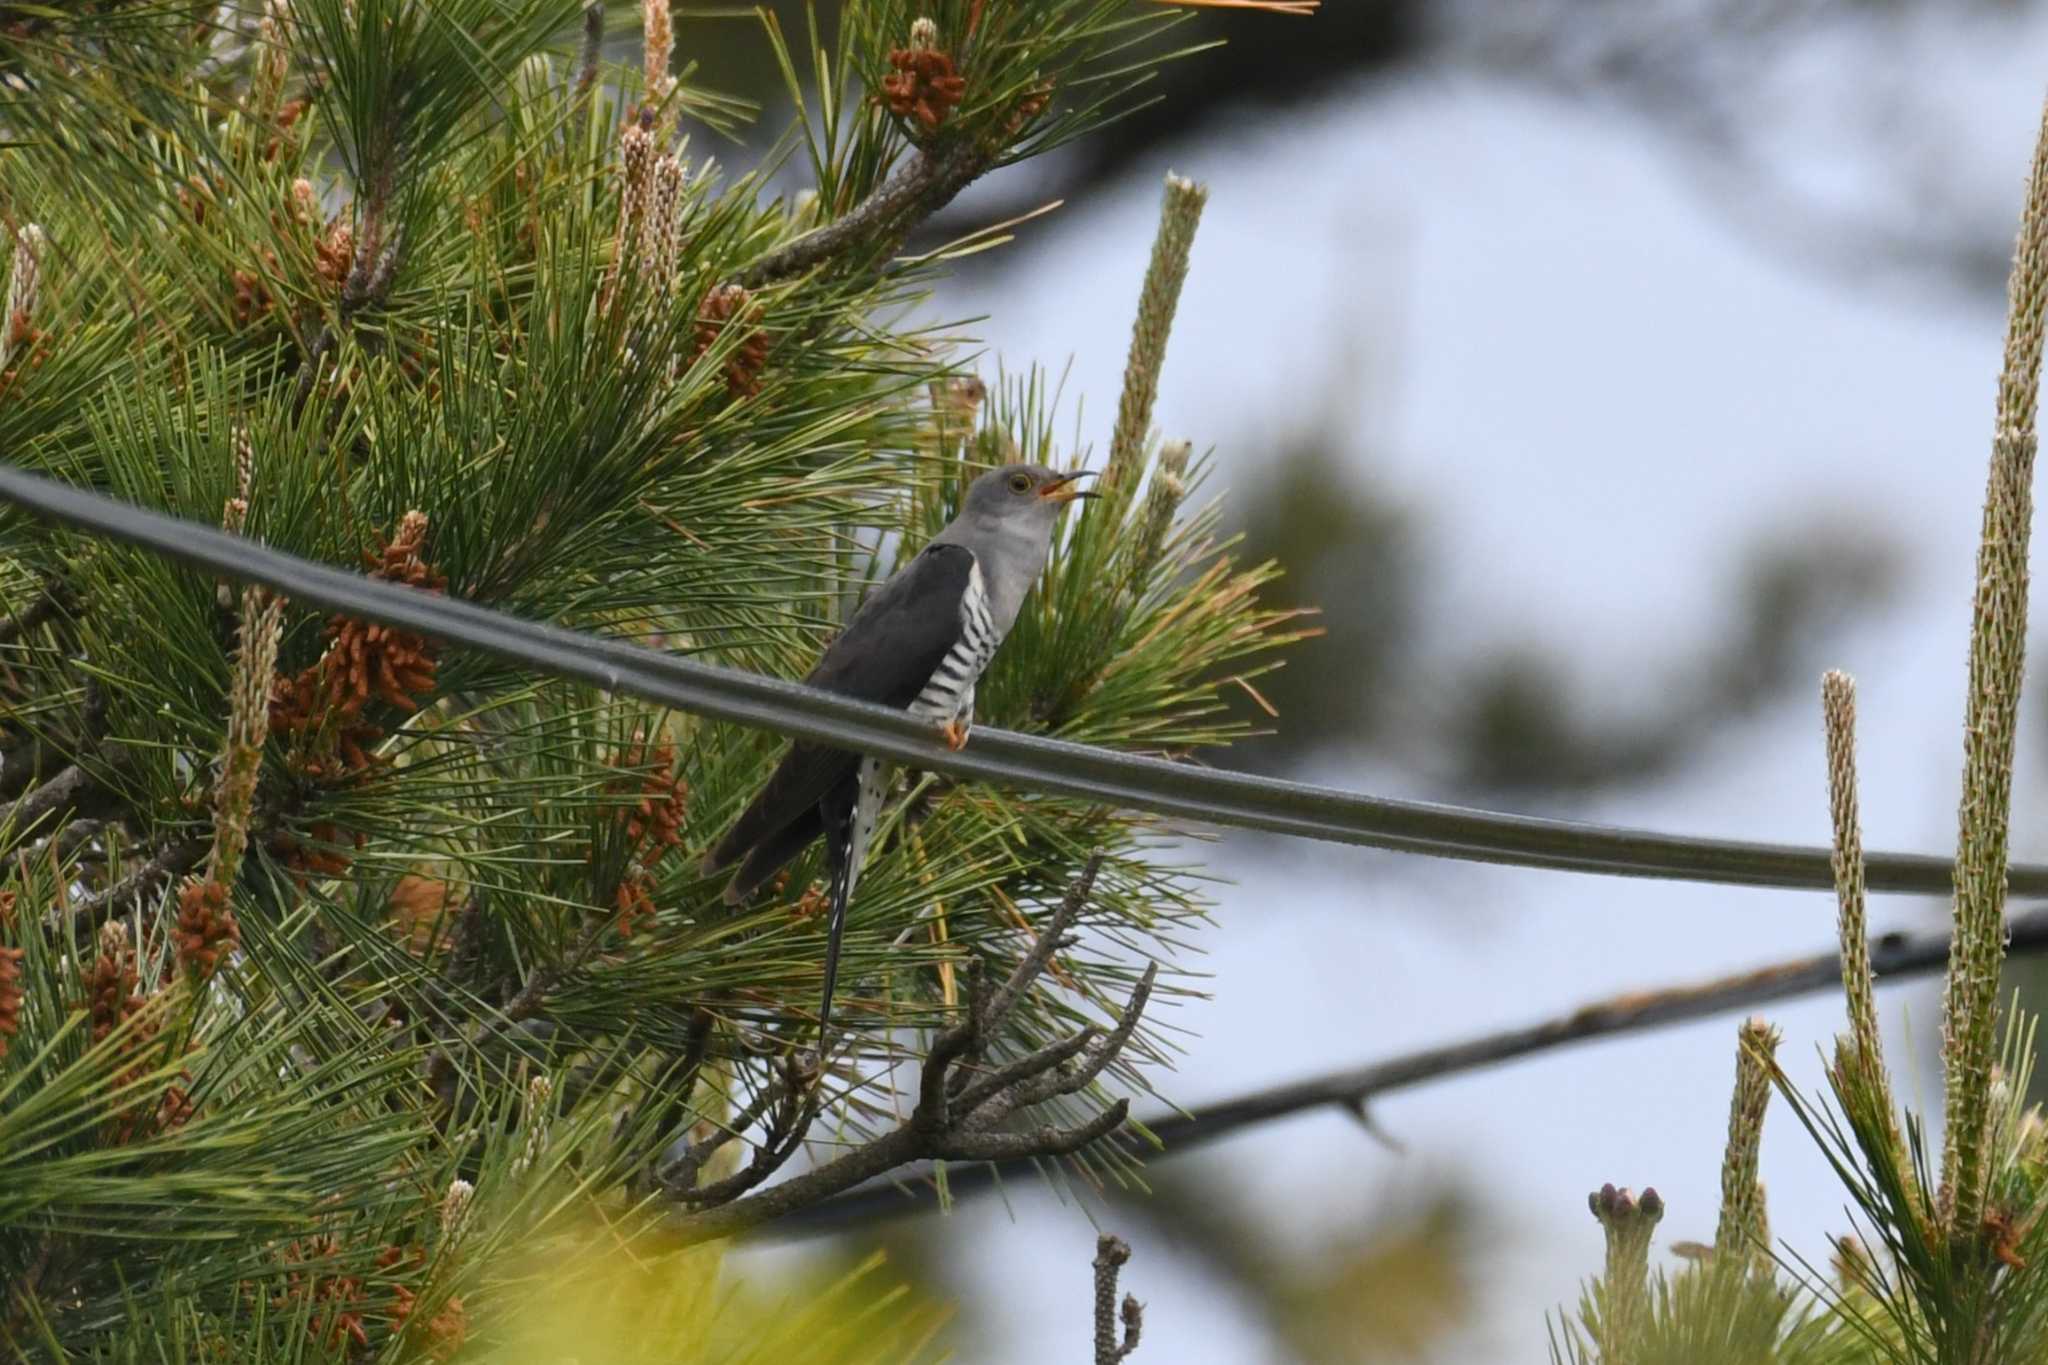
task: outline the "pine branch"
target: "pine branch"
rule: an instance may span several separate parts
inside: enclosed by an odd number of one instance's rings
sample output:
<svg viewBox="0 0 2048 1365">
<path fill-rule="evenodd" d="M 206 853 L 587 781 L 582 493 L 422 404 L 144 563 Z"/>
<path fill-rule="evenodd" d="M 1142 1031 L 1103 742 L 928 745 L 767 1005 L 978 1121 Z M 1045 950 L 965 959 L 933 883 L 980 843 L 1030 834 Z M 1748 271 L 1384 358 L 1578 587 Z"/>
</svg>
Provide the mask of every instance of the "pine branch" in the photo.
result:
<svg viewBox="0 0 2048 1365">
<path fill-rule="evenodd" d="M 888 759 L 919 769 L 1201 822 L 1405 852 L 1510 865 L 1741 885 L 1833 889 L 1833 852 L 1824 848 L 1686 836 L 1390 799 L 1094 748 L 1038 736 L 978 727 L 969 747 L 953 752 L 906 713 L 518 617 L 333 568 L 0 464 L 0 498 L 190 564 L 212 575 L 259 583 L 298 601 L 467 646 L 542 672 L 666 706 Z M 1944 893 L 1952 887 L 1953 863 L 1928 855 L 1873 853 L 1865 855 L 1866 890 L 1881 893 Z M 2009 890 L 2022 895 L 2048 894 L 2048 865 L 2016 864 L 2009 867 Z"/>
<path fill-rule="evenodd" d="M 63 1144 L 3 1143 L 30 1198 L 6 1270 L 21 1279 L 45 1225 L 96 1243 L 58 1249 L 31 1309 L 38 1350 L 144 1353 L 230 1299 L 277 1306 L 272 1323 L 207 1322 L 224 1356 L 262 1357 L 277 1326 L 353 1355 L 460 1351 L 461 1323 L 434 1316 L 456 1224 L 483 1248 L 541 1245 L 573 1210 L 540 1186 L 571 1167 L 579 1196 L 627 1195 L 696 1240 L 912 1161 L 1071 1152 L 1127 1117 L 1087 1101 L 1110 1065 L 1124 1073 L 1154 978 L 1141 982 L 1117 1024 L 1072 1032 L 1041 971 L 1084 1000 L 1201 907 L 1193 875 L 1153 865 L 1146 820 L 1090 802 L 944 798 L 926 803 L 933 868 L 913 893 L 879 867 L 858 911 L 856 957 L 903 971 L 863 1047 L 894 1058 L 907 1026 L 928 1024 L 926 976 L 1045 929 L 1011 987 L 934 1030 L 912 1121 L 851 1163 L 819 1166 L 818 1130 L 880 1123 L 868 1067 L 824 1078 L 803 1052 L 766 1071 L 755 1038 L 776 1039 L 813 964 L 791 943 L 809 930 L 764 905 L 706 920 L 689 847 L 760 772 L 758 756 L 706 716 L 802 717 L 818 697 L 774 681 L 814 645 L 819 605 L 845 589 L 849 523 L 910 530 L 901 468 L 875 459 L 919 422 L 914 386 L 952 361 L 891 311 L 938 257 L 904 258 L 926 218 L 994 167 L 1083 131 L 1128 97 L 1150 59 L 1133 48 L 1151 24 L 1125 0 L 1041 0 L 967 15 L 954 41 L 966 102 L 875 110 L 869 86 L 905 15 L 852 17 L 822 57 L 831 76 L 791 137 L 814 150 L 822 203 L 795 216 L 703 163 L 659 154 L 640 235 L 632 239 L 605 83 L 603 9 L 573 0 L 267 0 L 235 18 L 138 11 L 143 33 L 85 66 L 68 51 L 29 55 L 10 205 L 41 222 L 53 250 L 12 262 L 0 368 L 0 450 L 62 481 L 207 523 L 157 522 L 185 546 L 206 541 L 361 589 L 353 564 L 397 517 L 435 531 L 369 591 L 444 581 L 473 604 L 387 596 L 431 618 L 409 629 L 305 591 L 226 661 L 233 578 L 126 551 L 72 556 L 63 569 L 90 613 L 31 602 L 49 565 L 35 526 L 9 515 L 8 693 L 21 701 L 0 807 L 35 856 L 7 863 L 0 1124 L 64 1134 Z M 1137 648 L 1181 675 L 1151 701 L 1121 701 L 1118 738 L 1191 755 L 1232 726 L 1173 714 L 1224 664 L 1285 641 L 1245 572 L 1214 602 L 1161 569 L 1156 600 L 1200 605 L 1198 629 Z M 648 0 L 642 104 L 715 125 L 732 101 L 671 80 L 664 0 Z M 1116 950 L 1058 953 L 1089 884 L 1047 916 L 1086 846 L 1112 850 L 1094 907 Z M 716 1138 L 695 1129 L 698 1072 L 719 1057 L 750 1087 Z M 527 625 L 474 602 L 618 633 L 609 641 L 562 631 L 537 671 L 509 668 Z M 659 325 L 592 306 L 621 259 L 638 266 Z M 859 707 L 829 724 L 883 730 L 874 752 L 927 755 L 925 730 Z M 79 661 L 119 685 L 110 720 L 76 713 Z M 917 935 L 918 896 L 957 909 L 943 945 Z M 664 691 L 709 701 L 688 716 L 639 704 Z M 704 669 L 624 638 L 752 669 Z M 1162 505 L 1156 543 L 1171 558 L 1178 508 Z M 1001 843 L 1046 852 L 1042 867 L 1003 860 Z M 722 281 L 770 283 L 733 308 Z M 1161 791 L 1193 770 L 1161 764 Z"/>
<path fill-rule="evenodd" d="M 981 1053 L 1068 938 L 1084 898 L 1070 895 L 1047 920 L 1037 945 L 985 1001 L 978 987 L 980 959 L 970 962 L 968 999 L 961 1020 L 936 1036 L 921 1068 L 916 1107 L 899 1126 L 825 1164 L 763 1190 L 752 1189 L 789 1158 L 814 1113 L 817 1076 L 791 1066 L 727 1128 L 688 1150 L 661 1177 L 670 1199 L 688 1207 L 666 1214 L 658 1229 L 664 1239 L 682 1245 L 726 1238 L 821 1203 L 876 1177 L 920 1161 L 1026 1161 L 1073 1154 L 1117 1130 L 1128 1116 L 1128 1100 L 1119 1099 L 1091 1119 L 1069 1127 L 1050 1125 L 1019 1131 L 1004 1122 L 1014 1113 L 1085 1089 L 1118 1057 L 1142 1016 L 1157 976 L 1155 963 L 1134 988 L 1116 1028 L 1099 1039 L 1085 1029 L 1070 1046 L 1042 1048 L 1021 1063 L 974 1083 L 958 1084 L 956 1068 Z M 772 1125 L 751 1166 L 737 1176 L 708 1187 L 696 1188 L 695 1179 L 711 1152 L 779 1106 L 788 1116 Z"/>
<path fill-rule="evenodd" d="M 0 812 L 0 830 L 29 831 L 47 817 L 77 805 L 81 797 L 94 788 L 94 778 L 76 763 L 71 763 Z"/>
<path fill-rule="evenodd" d="M 1668 1027 L 1775 1001 L 1840 988 L 1842 967 L 1837 953 L 1790 960 L 1692 985 L 1625 993 L 1535 1024 L 1420 1050 L 1358 1068 L 1337 1071 L 1138 1122 L 1119 1143 L 1137 1152 L 1142 1131 L 1157 1141 L 1150 1159 L 1181 1155 L 1268 1123 L 1324 1108 L 1341 1109 L 1365 1120 L 1368 1103 L 1381 1095 L 1593 1040 Z M 936 1199 L 930 1189 L 893 1183 L 850 1193 L 797 1213 L 762 1234 L 777 1239 L 815 1236 L 934 1208 Z M 1947 966 L 1948 936 L 1890 934 L 1873 944 L 1871 963 L 1876 973 L 1893 981 L 1935 974 Z M 1005 1179 L 1029 1174 L 1031 1163 L 1022 1161 L 947 1172 L 948 1197 L 955 1199 L 994 1190 Z M 2048 954 L 2048 906 L 2012 917 L 2009 953 L 2018 957 Z"/>
<path fill-rule="evenodd" d="M 1002 149 L 970 140 L 962 140 L 939 152 L 921 150 L 844 216 L 779 247 L 741 273 L 736 282 L 749 290 L 799 275 L 863 246 L 880 253 L 899 247 L 919 223 L 944 207 L 991 166 Z"/>
</svg>

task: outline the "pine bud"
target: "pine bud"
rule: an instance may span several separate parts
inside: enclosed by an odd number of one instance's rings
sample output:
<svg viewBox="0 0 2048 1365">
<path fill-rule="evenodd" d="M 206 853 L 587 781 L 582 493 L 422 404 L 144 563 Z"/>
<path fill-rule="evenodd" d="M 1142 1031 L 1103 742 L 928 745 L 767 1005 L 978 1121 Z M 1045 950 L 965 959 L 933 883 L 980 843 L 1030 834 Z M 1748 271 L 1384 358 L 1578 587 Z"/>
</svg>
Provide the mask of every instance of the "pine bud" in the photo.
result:
<svg viewBox="0 0 2048 1365">
<path fill-rule="evenodd" d="M 1130 585 L 1140 593 L 1144 590 L 1161 557 L 1179 507 L 1186 493 L 1185 475 L 1192 449 L 1191 441 L 1181 440 L 1166 443 L 1161 449 L 1153 470 L 1144 506 L 1139 517 L 1133 557 L 1130 563 Z"/>
<path fill-rule="evenodd" d="M 451 1182 L 439 1207 L 439 1222 L 444 1237 L 452 1240 L 459 1234 L 473 1198 L 474 1188 L 471 1182 L 458 1178 Z"/>
<path fill-rule="evenodd" d="M 534 1076 L 529 1083 L 525 1119 L 525 1140 L 521 1155 L 513 1164 L 513 1173 L 522 1175 L 533 1168 L 546 1150 L 549 1133 L 549 1119 L 548 1108 L 552 1093 L 552 1081 L 548 1076 Z"/>
<path fill-rule="evenodd" d="M 236 490 L 224 503 L 221 525 L 223 531 L 237 535 L 243 533 L 249 510 L 249 501 L 253 479 L 253 448 L 245 426 L 236 425 L 232 440 L 235 460 Z M 226 580 L 218 580 L 216 587 L 216 602 L 224 612 L 234 606 L 233 588 Z"/>
<path fill-rule="evenodd" d="M 1649 1316 L 1648 1252 L 1653 1230 L 1665 1212 L 1664 1202 L 1653 1188 L 1645 1188 L 1640 1198 L 1609 1183 L 1589 1196 L 1589 1208 L 1602 1225 L 1606 1238 L 1605 1290 L 1607 1307 L 1601 1323 L 1600 1359 L 1617 1362 L 1635 1359 L 1637 1343 Z"/>
<path fill-rule="evenodd" d="M 622 241 L 630 241 L 637 233 L 648 203 L 652 168 L 655 157 L 655 144 L 651 129 L 644 118 L 630 124 L 621 134 L 621 223 Z"/>
<path fill-rule="evenodd" d="M 0 321 L 0 369 L 4 367 L 22 345 L 34 339 L 33 321 L 38 303 L 42 256 L 46 242 L 45 234 L 37 224 L 26 224 L 16 237 L 12 254 L 5 315 Z"/>
<path fill-rule="evenodd" d="M 664 154 L 655 160 L 651 171 L 648 207 L 641 237 L 640 268 L 659 292 L 665 293 L 672 284 L 679 264 L 682 245 L 683 201 L 686 176 L 680 162 L 672 155 Z"/>
<path fill-rule="evenodd" d="M 291 204 L 294 217 L 303 227 L 312 228 L 321 222 L 319 196 L 310 179 L 301 177 L 294 180 L 291 187 Z"/>
<path fill-rule="evenodd" d="M 233 886 L 245 853 L 264 749 L 269 733 L 272 690 L 281 631 L 284 598 L 252 584 L 242 589 L 240 638 L 234 659 L 227 733 L 215 795 L 215 840 L 208 871 L 209 880 L 223 887 Z"/>
<path fill-rule="evenodd" d="M 266 0 L 258 31 L 258 51 L 253 87 L 253 104 L 258 113 L 267 118 L 278 104 L 289 73 L 288 31 L 290 14 L 289 0 Z"/>
<path fill-rule="evenodd" d="M 643 0 L 643 80 L 646 104 L 657 107 L 665 101 L 676 84 L 669 74 L 673 53 L 673 29 L 668 0 Z"/>
<path fill-rule="evenodd" d="M 1739 1025 L 1736 1079 L 1731 1105 L 1722 1179 L 1722 1202 L 1715 1242 L 1719 1255 L 1747 1257 L 1755 1254 L 1768 1236 L 1761 1186 L 1757 1176 L 1761 1133 L 1771 1088 L 1770 1066 L 1781 1037 L 1779 1030 L 1761 1018 L 1752 1018 Z"/>
<path fill-rule="evenodd" d="M 1140 294 L 1107 464 L 1098 485 L 1117 520 L 1129 505 L 1141 466 L 1169 337 L 1187 271 L 1194 238 L 1208 196 L 1206 187 L 1171 173 L 1166 178 L 1157 233 Z"/>
</svg>

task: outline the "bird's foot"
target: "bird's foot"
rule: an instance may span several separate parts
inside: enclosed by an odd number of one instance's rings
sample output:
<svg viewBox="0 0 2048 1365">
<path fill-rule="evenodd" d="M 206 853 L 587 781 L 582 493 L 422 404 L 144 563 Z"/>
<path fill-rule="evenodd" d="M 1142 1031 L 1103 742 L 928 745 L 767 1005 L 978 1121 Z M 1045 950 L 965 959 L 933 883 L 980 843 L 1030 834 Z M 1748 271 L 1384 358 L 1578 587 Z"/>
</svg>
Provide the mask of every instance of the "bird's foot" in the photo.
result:
<svg viewBox="0 0 2048 1365">
<path fill-rule="evenodd" d="M 957 752 L 965 747 L 969 739 L 970 724 L 957 717 L 947 721 L 939 727 L 941 736 L 950 750 Z"/>
</svg>

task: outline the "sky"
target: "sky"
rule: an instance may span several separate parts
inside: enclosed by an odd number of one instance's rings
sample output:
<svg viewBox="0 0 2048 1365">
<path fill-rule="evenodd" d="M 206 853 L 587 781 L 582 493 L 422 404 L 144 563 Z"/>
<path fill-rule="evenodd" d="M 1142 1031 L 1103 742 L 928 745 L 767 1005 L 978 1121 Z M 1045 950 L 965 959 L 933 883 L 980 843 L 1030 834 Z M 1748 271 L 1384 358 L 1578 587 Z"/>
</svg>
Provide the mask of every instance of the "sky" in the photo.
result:
<svg viewBox="0 0 2048 1365">
<path fill-rule="evenodd" d="M 1889 607 L 1839 636 L 1834 663 L 1858 677 L 1864 830 L 1870 848 L 1941 852 L 1953 844 L 1969 599 L 2003 323 L 1994 299 L 1861 285 L 1772 250 L 1716 209 L 1651 130 L 1612 111 L 1544 98 L 1467 70 L 1363 86 L 1310 112 L 1176 150 L 1170 167 L 1212 187 L 1156 409 L 1163 434 L 1217 446 L 1217 487 L 1250 486 L 1297 413 L 1332 402 L 1354 467 L 1421 511 L 1442 637 L 1540 642 L 1563 659 L 1587 710 L 1643 708 L 1665 664 L 1714 631 L 1730 571 L 1760 528 L 1803 526 L 1819 515 L 1878 528 L 1908 555 L 1904 590 Z M 1203 855 L 1228 876 L 1206 946 L 1214 999 L 1180 1008 L 1191 1053 L 1162 1090 L 1187 1104 L 1547 1016 L 1618 991 L 1684 982 L 1832 946 L 1833 897 L 1458 865 L 1229 836 Z M 1604 1182 L 1659 1188 L 1670 1208 L 1657 1240 L 1712 1240 L 1737 1018 L 1568 1049 L 1394 1095 L 1374 1108 L 1397 1153 L 1337 1114 L 1264 1127 L 1207 1157 L 1291 1239 L 1366 1220 L 1439 1174 L 1462 1180 L 1498 1224 L 1472 1320 L 1434 1359 L 1480 1364 L 1542 1358 L 1543 1319 L 1600 1266 L 1601 1238 L 1584 1197 Z M 1008 362 L 1073 363 L 1067 392 L 1089 395 L 1082 428 L 1104 442 L 1157 205 L 1158 181 L 1137 178 L 1042 223 L 1030 268 L 972 276 L 937 300 L 940 313 L 988 315 L 975 329 Z M 1676 778 L 1602 794 L 1568 814 L 1660 829 L 1826 843 L 1826 788 L 1815 688 L 1726 731 Z M 957 1213 L 943 1236 L 988 1334 L 958 1341 L 962 1359 L 997 1363 L 1083 1358 L 1094 1231 L 1082 1210 L 1029 1198 Z M 1921 33 L 1920 80 L 1960 105 L 1974 134 L 1951 154 L 2017 205 L 2045 69 L 2010 35 Z M 1149 1303 L 1143 1360 L 1278 1362 L 1261 1327 L 1189 1261 L 1136 1233 L 1125 1285 Z M 1779 1102 L 1768 1119 L 1762 1161 L 1774 1232 L 1823 1263 L 1845 1199 L 1812 1144 Z M 1810 1091 L 1843 1009 L 1829 996 L 1770 1007 L 1790 1072 Z M 1304 777 L 1388 795 L 1430 796 L 1369 752 L 1335 757 Z M 2026 717 L 2015 856 L 2048 856 L 2048 838 L 2024 813 L 2048 792 Z M 1891 1039 L 1936 1018 L 1936 986 L 1885 988 L 1879 1002 Z M 1874 904 L 1875 929 L 1938 927 L 1940 905 L 1890 897 Z M 1902 1094 L 1939 1106 L 1938 1074 L 1895 1046 Z"/>
</svg>

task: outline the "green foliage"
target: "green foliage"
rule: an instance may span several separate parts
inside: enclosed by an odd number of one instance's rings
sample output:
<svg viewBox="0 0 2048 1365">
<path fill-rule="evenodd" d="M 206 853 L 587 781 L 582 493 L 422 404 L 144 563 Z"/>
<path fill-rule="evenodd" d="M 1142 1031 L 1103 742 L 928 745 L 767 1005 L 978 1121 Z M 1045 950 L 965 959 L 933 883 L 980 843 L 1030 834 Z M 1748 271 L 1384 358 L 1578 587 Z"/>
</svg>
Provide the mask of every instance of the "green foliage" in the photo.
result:
<svg viewBox="0 0 2048 1365">
<path fill-rule="evenodd" d="M 967 92 L 936 131 L 871 100 L 919 14 L 898 0 L 848 4 L 796 44 L 770 26 L 800 116 L 756 168 L 735 176 L 665 140 L 680 125 L 734 132 L 745 109 L 689 73 L 659 91 L 608 65 L 586 80 L 577 7 L 562 0 L 253 0 L 24 10 L 0 42 L 11 279 L 37 279 L 0 359 L 0 449 L 9 461 L 294 551 L 528 615 L 777 675 L 800 676 L 865 586 L 935 529 L 975 460 L 995 451 L 1075 464 L 1035 370 L 979 414 L 971 442 L 927 392 L 956 362 L 934 335 L 898 326 L 940 256 L 897 254 L 928 201 L 888 201 L 889 187 L 937 160 L 971 175 L 1070 139 L 1130 105 L 1146 74 L 1120 54 L 1175 14 L 1139 0 L 943 1 L 930 12 Z M 515 1358 L 595 1322 L 672 1360 L 916 1360 L 941 1316 L 858 1275 L 785 1313 L 721 1289 L 708 1251 L 663 1281 L 658 1243 L 625 1271 L 618 1247 L 653 1236 L 663 1209 L 645 1174 L 686 1133 L 750 1125 L 748 1102 L 811 1047 L 824 927 L 807 909 L 814 858 L 763 903 L 731 910 L 695 861 L 776 761 L 779 741 L 521 674 L 501 663 L 286 606 L 254 801 L 227 921 L 200 913 L 244 620 L 221 584 L 148 555 L 0 513 L 0 600 L 26 624 L 0 635 L 0 1018 L 0 1223 L 0 1340 L 62 1360 Z M 818 1082 L 827 1126 L 848 1139 L 892 1124 L 891 1066 L 956 1011 L 971 958 L 1006 973 L 1093 849 L 1107 854 L 1078 943 L 1018 1008 L 997 1052 L 1015 1055 L 1120 1008 L 1132 982 L 1203 914 L 1199 872 L 1167 862 L 1158 823 L 1085 803 L 913 778 L 879 836 L 848 927 L 840 1012 L 852 1029 Z M 1077 519 L 982 691 L 981 722 L 1184 756 L 1244 733 L 1218 695 L 1292 635 L 1256 598 L 1274 570 L 1233 564 L 1210 507 L 1174 516 L 1201 471 L 1174 465 L 1156 499 Z M 1130 1089 L 1168 1044 L 1143 1031 L 1112 1074 Z M 769 182 L 801 148 L 818 193 L 785 200 Z M 830 246 L 787 268 L 789 244 L 824 226 Z M 559 1319 L 523 1312 L 545 1274 Z M 217 971 L 194 953 L 205 934 L 228 936 Z M 1098 1111 L 1101 1089 L 1065 1100 L 1068 1119 Z"/>
</svg>

